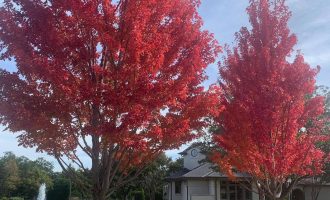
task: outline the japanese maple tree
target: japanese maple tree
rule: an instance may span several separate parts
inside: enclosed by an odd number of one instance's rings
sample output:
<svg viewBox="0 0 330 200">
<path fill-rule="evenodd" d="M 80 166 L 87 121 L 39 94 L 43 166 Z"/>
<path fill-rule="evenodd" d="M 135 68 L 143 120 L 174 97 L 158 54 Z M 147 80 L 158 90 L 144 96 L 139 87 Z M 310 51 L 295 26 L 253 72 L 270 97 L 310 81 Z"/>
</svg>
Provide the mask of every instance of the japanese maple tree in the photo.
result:
<svg viewBox="0 0 330 200">
<path fill-rule="evenodd" d="M 201 120 L 209 114 L 218 103 L 216 91 L 205 91 L 201 84 L 206 78 L 204 70 L 215 58 L 220 48 L 211 34 L 201 30 L 202 21 L 197 12 L 200 0 L 89 0 L 6 0 L 0 10 L 0 41 L 1 59 L 15 59 L 18 71 L 11 73 L 1 68 L 0 75 L 0 122 L 12 132 L 17 132 L 20 144 L 26 147 L 34 147 L 55 157 L 63 169 L 70 172 L 70 164 L 74 163 L 91 175 L 86 188 L 92 191 L 94 200 L 103 200 L 117 189 L 138 175 L 147 163 L 164 150 L 178 147 L 195 137 L 206 123 Z M 81 156 L 88 156 L 92 164 L 91 169 L 86 168 Z M 85 155 L 78 154 L 80 149 Z"/>
<path fill-rule="evenodd" d="M 320 173 L 323 165 L 324 153 L 315 147 L 315 143 L 327 138 L 321 134 L 324 120 L 319 117 L 324 111 L 324 99 L 320 96 L 311 95 L 315 89 L 315 77 L 319 69 L 313 69 L 304 61 L 304 57 L 298 52 L 292 56 L 293 48 L 297 41 L 296 36 L 289 31 L 288 22 L 291 14 L 284 0 L 250 0 L 250 4 L 247 9 L 251 25 L 251 29 L 244 27 L 236 34 L 236 43 L 232 50 L 228 49 L 223 62 L 219 64 L 219 70 L 221 77 L 220 83 L 224 93 L 224 110 L 220 117 L 215 120 L 220 131 L 213 136 L 214 141 L 221 150 L 216 151 L 213 157 L 213 161 L 218 164 L 220 168 L 233 177 L 235 171 L 245 172 L 249 174 L 259 190 L 271 199 L 284 199 L 300 179 L 309 175 Z"/>
</svg>

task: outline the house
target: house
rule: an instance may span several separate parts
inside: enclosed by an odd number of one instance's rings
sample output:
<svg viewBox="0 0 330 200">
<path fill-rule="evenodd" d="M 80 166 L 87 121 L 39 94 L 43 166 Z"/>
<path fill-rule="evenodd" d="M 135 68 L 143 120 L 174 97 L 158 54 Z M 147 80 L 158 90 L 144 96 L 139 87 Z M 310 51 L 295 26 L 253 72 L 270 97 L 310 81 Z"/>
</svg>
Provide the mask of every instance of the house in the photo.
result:
<svg viewBox="0 0 330 200">
<path fill-rule="evenodd" d="M 184 163 L 184 168 L 172 174 L 166 179 L 167 183 L 164 187 L 164 192 L 163 199 L 166 200 L 259 200 L 259 197 L 257 193 L 251 192 L 251 187 L 255 192 L 257 187 L 249 184 L 249 174 L 239 173 L 234 175 L 239 178 L 240 182 L 236 182 L 230 181 L 226 175 L 220 172 L 215 171 L 211 163 L 204 162 L 200 162 L 207 157 L 202 152 L 200 147 L 198 144 L 194 144 L 179 154 L 183 155 Z M 307 183 L 302 182 L 295 188 L 290 196 L 290 200 L 311 200 L 312 185 Z M 318 188 L 320 189 L 319 198 L 316 200 L 330 200 L 330 185 L 322 185 Z"/>
<path fill-rule="evenodd" d="M 315 191 L 318 191 L 317 197 L 318 196 L 317 200 L 330 200 L 330 183 L 318 184 L 313 183 L 312 179 L 306 179 L 302 181 L 296 186 L 291 195 L 291 199 L 294 200 L 316 200 L 312 198 L 312 197 L 313 192 L 315 196 Z"/>
<path fill-rule="evenodd" d="M 168 184 L 164 188 L 164 200 L 235 200 L 258 200 L 258 195 L 246 188 L 253 187 L 246 182 L 243 185 L 236 182 L 229 181 L 228 177 L 224 174 L 213 170 L 213 165 L 209 163 L 200 163 L 207 157 L 202 152 L 198 145 L 194 144 L 179 154 L 183 155 L 184 163 L 184 169 L 172 174 L 167 178 Z M 249 175 L 242 173 L 238 173 L 235 175 L 243 180 L 248 179 Z"/>
</svg>

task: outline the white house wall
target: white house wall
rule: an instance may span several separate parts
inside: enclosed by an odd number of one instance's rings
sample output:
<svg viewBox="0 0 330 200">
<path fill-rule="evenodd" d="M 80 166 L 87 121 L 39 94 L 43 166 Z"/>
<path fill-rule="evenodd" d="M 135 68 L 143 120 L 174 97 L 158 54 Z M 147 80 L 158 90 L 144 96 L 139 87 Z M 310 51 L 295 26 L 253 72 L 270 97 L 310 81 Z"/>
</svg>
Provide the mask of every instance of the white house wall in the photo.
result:
<svg viewBox="0 0 330 200">
<path fill-rule="evenodd" d="M 189 180 L 187 181 L 182 181 L 181 184 L 181 194 L 175 194 L 175 182 L 173 182 L 171 183 L 172 187 L 172 191 L 170 191 L 172 198 L 172 200 L 192 200 L 191 197 L 192 196 L 196 195 L 199 196 L 204 196 L 209 194 L 209 185 L 208 181 Z M 188 193 L 187 191 L 188 189 Z"/>
<path fill-rule="evenodd" d="M 330 200 L 330 186 L 323 186 L 321 189 L 317 200 Z M 304 189 L 305 196 L 305 200 L 312 200 L 311 195 L 312 187 L 310 186 L 305 186 Z"/>
<path fill-rule="evenodd" d="M 189 195 L 188 200 L 216 200 L 216 181 L 211 179 L 209 180 L 190 180 L 188 181 L 189 191 L 188 190 Z"/>
<path fill-rule="evenodd" d="M 216 200 L 220 200 L 220 180 L 218 180 L 220 179 L 216 180 Z"/>
<path fill-rule="evenodd" d="M 193 196 L 191 200 L 213 200 L 216 198 L 213 196 Z"/>
<path fill-rule="evenodd" d="M 190 180 L 182 181 L 181 190 L 181 194 L 175 194 L 175 182 L 170 183 L 172 190 L 168 192 L 171 194 L 172 199 L 169 200 L 221 200 L 220 195 L 220 180 L 218 179 L 211 179 L 207 180 Z M 258 194 L 254 193 L 252 193 L 252 200 L 259 200 Z M 317 199 L 320 200 L 330 200 L 330 197 L 329 199 Z M 330 194 L 323 194 L 323 193 L 320 195 L 329 195 L 329 198 Z M 254 189 L 256 189 L 254 185 Z M 187 191 L 188 188 L 188 193 Z M 308 200 L 310 199 L 305 199 Z"/>
<path fill-rule="evenodd" d="M 209 181 L 207 180 L 189 180 L 188 183 L 188 189 L 189 197 L 193 195 L 200 195 L 198 196 L 205 195 L 209 195 Z"/>
<path fill-rule="evenodd" d="M 259 195 L 257 193 L 253 192 L 252 193 L 252 200 L 259 200 Z M 254 191 L 258 191 L 257 186 L 258 185 L 252 184 L 252 190 Z"/>
<path fill-rule="evenodd" d="M 182 194 L 175 194 L 175 182 L 172 182 L 171 185 L 172 190 L 171 191 L 172 194 L 170 195 L 172 196 L 171 200 L 182 200 Z"/>
<path fill-rule="evenodd" d="M 200 166 L 199 160 L 200 161 L 206 158 L 201 152 L 200 154 L 200 149 L 198 148 L 192 148 L 187 151 L 187 155 L 184 156 L 184 168 L 186 168 L 190 170 L 191 170 L 199 166 Z M 196 157 L 194 157 L 191 155 L 191 151 L 194 149 L 195 149 L 199 152 L 198 153 Z"/>
</svg>

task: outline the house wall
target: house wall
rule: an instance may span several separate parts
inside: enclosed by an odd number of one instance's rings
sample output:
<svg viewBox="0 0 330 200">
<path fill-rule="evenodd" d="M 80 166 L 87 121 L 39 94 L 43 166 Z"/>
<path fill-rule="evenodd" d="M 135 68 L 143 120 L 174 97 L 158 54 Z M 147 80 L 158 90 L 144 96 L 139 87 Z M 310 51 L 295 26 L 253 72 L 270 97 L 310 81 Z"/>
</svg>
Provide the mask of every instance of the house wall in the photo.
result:
<svg viewBox="0 0 330 200">
<path fill-rule="evenodd" d="M 220 200 L 220 181 L 218 178 L 216 181 L 216 200 Z"/>
<path fill-rule="evenodd" d="M 199 166 L 200 166 L 199 161 L 200 161 L 206 158 L 206 156 L 201 153 L 200 154 L 200 149 L 196 147 L 188 150 L 186 155 L 184 155 L 184 167 L 190 170 L 195 168 Z M 191 155 L 191 151 L 194 149 L 197 150 L 198 153 L 196 157 L 194 157 Z"/>
<path fill-rule="evenodd" d="M 171 193 L 170 189 L 172 188 L 170 188 L 171 184 L 169 183 L 168 183 L 164 185 L 163 188 L 163 200 L 169 200 L 170 198 Z"/>
<path fill-rule="evenodd" d="M 193 195 L 209 195 L 209 181 L 207 180 L 188 180 L 188 193 L 190 198 Z"/>
<path fill-rule="evenodd" d="M 213 180 L 188 180 L 188 200 L 215 200 L 215 192 L 216 188 L 215 187 L 215 181 Z"/>
<path fill-rule="evenodd" d="M 257 193 L 253 192 L 252 193 L 252 200 L 259 200 L 259 195 Z M 252 184 L 252 190 L 254 191 L 258 191 L 257 186 L 258 185 Z"/>
<path fill-rule="evenodd" d="M 171 197 L 173 197 L 169 200 L 182 200 L 182 191 L 181 189 L 181 194 L 175 194 L 175 182 L 171 182 Z"/>
<path fill-rule="evenodd" d="M 182 181 L 181 186 L 181 194 L 175 194 L 175 182 L 173 182 L 169 183 L 168 196 L 164 195 L 164 199 L 173 200 L 199 200 L 197 199 L 201 198 L 204 200 L 208 200 L 208 199 L 215 200 L 215 189 L 216 190 L 214 181 L 204 180 L 189 180 L 185 181 Z M 214 195 L 209 195 L 212 194 L 213 191 Z M 207 197 L 207 199 L 206 199 L 203 197 Z M 210 188 L 210 187 L 214 187 L 215 188 Z"/>
<path fill-rule="evenodd" d="M 330 186 L 322 186 L 322 188 L 321 189 L 317 200 L 329 200 L 330 198 Z M 306 186 L 302 189 L 304 189 L 305 196 L 305 200 L 312 200 L 311 195 L 312 187 L 310 186 Z"/>
<path fill-rule="evenodd" d="M 219 179 L 197 180 L 193 180 L 189 179 L 191 180 L 182 181 L 181 186 L 181 194 L 175 194 L 175 184 L 176 183 L 172 182 L 170 187 L 168 188 L 172 188 L 169 192 L 172 198 L 169 198 L 169 200 L 221 200 L 220 195 L 220 181 Z M 258 194 L 254 193 L 252 193 L 252 200 L 259 200 L 259 198 Z M 329 200 L 330 198 L 329 199 L 317 199 L 320 200 Z M 322 195 L 329 195 L 329 198 L 330 194 L 323 194 L 322 192 Z M 255 188 L 256 190 L 255 186 L 251 186 Z M 305 199 L 308 200 L 310 199 Z"/>
<path fill-rule="evenodd" d="M 213 200 L 216 198 L 213 196 L 192 196 L 192 199 L 190 200 Z"/>
<path fill-rule="evenodd" d="M 226 190 L 226 187 L 228 192 L 228 183 L 224 185 L 221 185 L 224 180 L 225 182 L 229 179 L 217 179 L 216 182 L 216 188 L 215 193 L 216 191 L 215 199 L 218 200 L 223 200 L 221 199 L 221 195 L 222 191 L 220 190 Z M 259 200 L 259 195 L 253 192 L 252 193 L 252 200 Z M 256 190 L 256 185 L 252 185 L 252 190 L 256 191 L 257 189 Z M 221 189 L 221 186 L 225 187 L 225 189 Z M 245 193 L 245 190 L 242 192 Z M 236 187 L 238 186 L 240 185 L 236 185 Z M 244 196 L 246 195 L 244 194 L 243 194 Z"/>
</svg>

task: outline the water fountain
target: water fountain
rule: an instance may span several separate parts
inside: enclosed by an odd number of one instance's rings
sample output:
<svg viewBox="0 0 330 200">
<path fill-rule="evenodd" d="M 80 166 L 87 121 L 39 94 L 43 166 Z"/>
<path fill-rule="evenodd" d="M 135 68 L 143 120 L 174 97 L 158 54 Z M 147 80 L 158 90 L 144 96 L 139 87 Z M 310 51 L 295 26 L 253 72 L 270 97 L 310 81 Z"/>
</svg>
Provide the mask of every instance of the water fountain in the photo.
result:
<svg viewBox="0 0 330 200">
<path fill-rule="evenodd" d="M 39 188 L 39 192 L 37 198 L 37 200 L 46 200 L 46 184 L 44 183 L 42 184 L 41 184 Z"/>
</svg>

